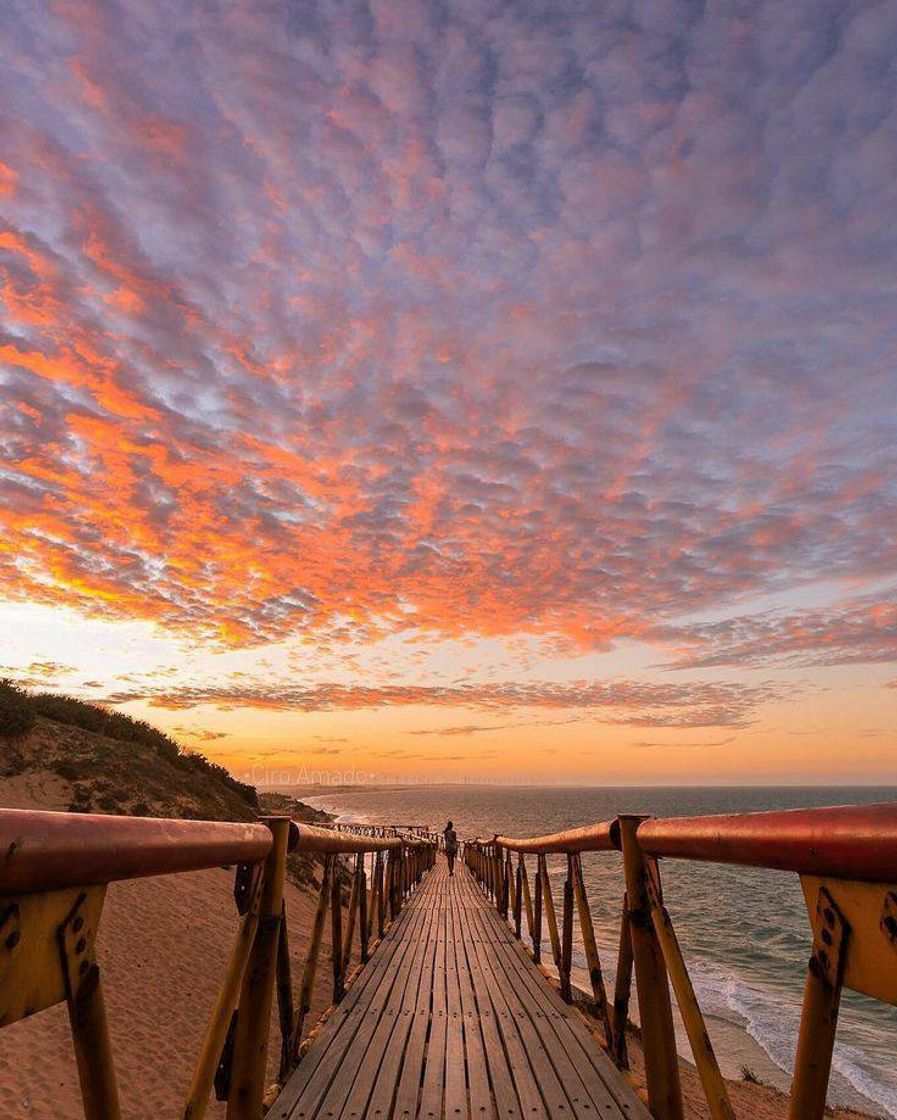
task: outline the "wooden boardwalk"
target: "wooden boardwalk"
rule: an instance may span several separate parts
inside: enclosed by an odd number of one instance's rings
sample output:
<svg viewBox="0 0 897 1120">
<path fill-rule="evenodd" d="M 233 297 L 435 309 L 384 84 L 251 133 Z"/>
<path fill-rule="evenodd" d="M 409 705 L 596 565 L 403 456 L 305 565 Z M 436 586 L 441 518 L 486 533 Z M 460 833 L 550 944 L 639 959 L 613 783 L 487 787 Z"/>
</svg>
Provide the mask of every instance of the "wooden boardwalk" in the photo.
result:
<svg viewBox="0 0 897 1120">
<path fill-rule="evenodd" d="M 549 985 L 480 890 L 467 868 L 458 860 L 454 878 L 449 876 L 443 856 L 409 901 L 350 990 L 323 1027 L 268 1114 L 274 1120 L 534 1120 L 651 1120 L 646 1107 L 599 1047 L 577 1015 Z"/>
</svg>

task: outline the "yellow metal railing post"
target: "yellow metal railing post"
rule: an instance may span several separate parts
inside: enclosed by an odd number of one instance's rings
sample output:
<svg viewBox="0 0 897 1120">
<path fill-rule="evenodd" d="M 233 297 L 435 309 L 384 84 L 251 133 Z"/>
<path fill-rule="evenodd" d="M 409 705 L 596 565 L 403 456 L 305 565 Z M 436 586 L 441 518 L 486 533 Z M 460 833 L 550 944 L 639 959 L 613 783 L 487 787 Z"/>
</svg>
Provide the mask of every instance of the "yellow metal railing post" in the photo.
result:
<svg viewBox="0 0 897 1120">
<path fill-rule="evenodd" d="M 627 815 L 619 817 L 638 999 L 645 1063 L 645 1070 L 650 1111 L 656 1120 L 683 1120 L 683 1103 L 669 985 L 665 963 L 652 922 L 646 862 L 636 836 L 637 829 L 644 817 Z"/>
<path fill-rule="evenodd" d="M 82 911 L 88 893 L 83 892 L 71 913 L 58 931 L 58 943 L 85 1118 L 89 1120 L 118 1120 L 121 1114 L 107 1016 L 98 966 L 92 958 L 94 929 L 88 933 Z M 103 887 L 91 888 L 100 892 L 97 910 L 97 922 L 101 911 Z"/>
<path fill-rule="evenodd" d="M 820 887 L 817 899 L 813 951 L 809 961 L 791 1091 L 789 1120 L 819 1120 L 824 1117 L 840 1000 L 849 927 L 825 887 Z"/>
</svg>

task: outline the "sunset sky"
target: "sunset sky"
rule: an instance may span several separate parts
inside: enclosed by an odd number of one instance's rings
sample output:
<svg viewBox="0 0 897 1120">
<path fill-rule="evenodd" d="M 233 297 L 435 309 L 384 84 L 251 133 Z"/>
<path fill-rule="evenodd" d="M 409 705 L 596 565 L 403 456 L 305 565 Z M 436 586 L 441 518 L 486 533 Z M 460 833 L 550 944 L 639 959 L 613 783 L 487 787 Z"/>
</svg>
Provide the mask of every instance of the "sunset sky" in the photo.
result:
<svg viewBox="0 0 897 1120">
<path fill-rule="evenodd" d="M 553 782 L 897 782 L 897 19 L 897 4 L 812 0 L 719 3 L 454 0 L 184 3 L 13 0 L 2 9 L 0 85 L 0 674 L 119 707 L 256 781 L 289 773 Z"/>
</svg>

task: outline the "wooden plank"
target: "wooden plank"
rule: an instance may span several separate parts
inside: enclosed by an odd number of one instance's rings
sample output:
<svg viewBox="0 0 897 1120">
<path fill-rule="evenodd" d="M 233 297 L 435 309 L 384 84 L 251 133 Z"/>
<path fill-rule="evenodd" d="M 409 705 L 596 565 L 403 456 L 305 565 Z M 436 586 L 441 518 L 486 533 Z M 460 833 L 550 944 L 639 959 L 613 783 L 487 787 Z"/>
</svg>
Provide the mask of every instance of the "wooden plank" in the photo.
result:
<svg viewBox="0 0 897 1120">
<path fill-rule="evenodd" d="M 473 1008 L 483 1045 L 483 1053 L 495 1114 L 502 1120 L 520 1120 L 522 1113 L 495 1016 L 486 988 L 486 982 L 475 945 L 475 938 L 470 926 L 470 912 L 488 906 L 472 877 L 465 869 L 466 874 L 462 876 L 457 905 L 460 940 L 457 944 L 460 957 L 462 950 L 467 964 L 470 996 L 473 1000 Z M 469 1070 L 472 1104 L 475 1092 L 480 1102 L 476 1109 L 482 1108 L 485 1091 L 481 1081 L 473 1082 L 473 1070 Z M 476 1044 L 473 1032 L 469 1031 L 474 1047 Z"/>
<path fill-rule="evenodd" d="M 528 956 L 512 938 L 506 938 L 506 952 L 518 960 L 518 974 L 527 985 L 535 1003 L 554 1013 L 551 1020 L 563 1042 L 570 1047 L 569 1053 L 583 1077 L 590 1077 L 589 1066 L 625 1116 L 650 1120 L 650 1114 L 630 1083 L 616 1068 L 604 1052 L 597 1044 L 575 1010 L 564 1002 L 555 988 L 532 966 Z"/>
<path fill-rule="evenodd" d="M 438 920 L 438 882 L 435 869 L 428 878 L 426 897 L 418 896 L 417 904 L 425 906 L 428 922 L 426 934 L 421 937 L 418 971 L 416 976 L 410 978 L 399 1022 L 383 1061 L 365 1115 L 379 1119 L 398 1114 L 393 1105 L 409 1048 L 417 1050 L 417 1039 L 412 1042 L 411 1035 L 422 1022 L 424 1038 L 429 1014 L 429 993 L 435 953 L 435 924 Z M 420 1066 L 417 1070 L 418 1084 L 420 1080 Z M 422 1058 L 423 1047 L 421 1043 L 420 1052 Z"/>
<path fill-rule="evenodd" d="M 414 922 L 407 927 L 404 939 L 406 943 L 404 952 L 395 956 L 391 962 L 389 983 L 381 985 L 376 996 L 366 1008 L 350 1046 L 344 1055 L 317 1107 L 318 1114 L 329 1118 L 339 1115 L 353 1090 L 363 1063 L 371 1058 L 369 1052 L 373 1039 L 384 1019 L 389 1024 L 387 1010 L 403 997 L 403 989 L 407 979 L 407 967 L 413 957 L 418 938 L 419 925 Z M 300 1111 L 306 1105 L 306 1116 L 310 1116 L 312 1082 L 299 1102 Z M 418 915 L 419 923 L 424 915 Z"/>
<path fill-rule="evenodd" d="M 397 1120 L 406 1120 L 417 1115 L 419 1097 L 425 1058 L 426 1044 L 431 1008 L 431 999 L 438 947 L 438 931 L 444 905 L 444 882 L 447 877 L 444 867 L 440 866 L 434 879 L 433 890 L 437 893 L 431 904 L 435 911 L 435 924 L 432 928 L 430 939 L 433 951 L 426 956 L 414 1009 L 411 1015 L 412 1020 L 396 1088 L 392 1116 Z"/>
<path fill-rule="evenodd" d="M 306 1120 L 314 1115 L 333 1078 L 345 1059 L 362 1022 L 381 999 L 385 1002 L 394 977 L 394 964 L 408 949 L 408 939 L 397 937 L 383 942 L 384 952 L 379 960 L 371 962 L 372 975 L 368 984 L 351 1006 L 347 1006 L 348 995 L 343 1005 L 334 1010 L 319 1036 L 314 1041 L 292 1078 L 275 1104 L 275 1115 L 291 1116 L 298 1120 Z"/>
<path fill-rule="evenodd" d="M 440 904 L 436 925 L 436 950 L 431 992 L 430 1029 L 424 1060 L 424 1068 L 418 1115 L 423 1120 L 441 1120 L 446 1092 L 447 1023 L 447 915 L 449 904 L 448 880 L 446 876 L 441 883 Z"/>
<path fill-rule="evenodd" d="M 361 1051 L 355 1073 L 345 1063 L 320 1109 L 324 1116 L 340 1116 L 348 1120 L 354 1120 L 367 1114 L 369 1101 L 375 1085 L 381 1078 L 394 1085 L 409 1022 L 405 1009 L 416 1000 L 423 957 L 429 945 L 433 911 L 421 907 L 422 925 L 413 942 L 411 956 L 407 955 L 397 967 L 399 974 L 366 1049 L 357 1035 L 352 1048 Z M 396 1051 L 397 1055 L 394 1071 L 389 1065 L 386 1059 Z"/>
<path fill-rule="evenodd" d="M 602 1115 L 620 1115 L 616 1103 L 592 1067 L 583 1061 L 575 1061 L 571 1055 L 572 1040 L 567 1036 L 573 1014 L 555 1009 L 539 990 L 547 986 L 544 978 L 535 973 L 527 959 L 513 950 L 516 946 L 502 935 L 496 946 L 496 958 L 505 973 L 508 988 L 516 993 L 523 1013 L 529 1020 L 531 1029 L 527 1036 L 531 1056 L 541 1049 L 548 1058 L 558 1083 L 562 1086 L 573 1115 L 584 1120 L 593 1120 L 596 1112 Z M 569 1110 L 561 1098 L 549 1102 L 549 1112 L 552 1117 Z"/>
<path fill-rule="evenodd" d="M 404 954 L 411 939 L 403 936 L 415 920 L 416 910 L 409 909 L 393 926 L 374 952 L 370 962 L 350 989 L 339 1007 L 334 1011 L 278 1098 L 269 1115 L 284 1120 L 289 1116 L 311 1080 L 322 1066 L 332 1070 L 341 1060 L 351 1042 L 358 1024 L 359 1015 L 364 1013 L 383 982 L 389 982 L 390 967 L 397 953 Z"/>
<path fill-rule="evenodd" d="M 487 998 L 502 1042 L 502 1049 L 519 1101 L 521 1116 L 535 1120 L 548 1116 L 537 1079 L 528 1060 L 524 1043 L 517 1028 L 514 1014 L 509 1007 L 499 979 L 493 970 L 494 934 L 481 926 L 478 920 L 483 916 L 483 908 L 468 909 L 470 942 L 480 962 L 480 988 L 477 993 L 483 997 L 480 1003 L 482 1011 Z M 490 1068 L 501 1059 L 489 1050 Z"/>
<path fill-rule="evenodd" d="M 461 863 L 450 880 L 442 857 L 405 906 L 367 966 L 316 1039 L 269 1115 L 270 1120 L 548 1120 L 650 1120 L 646 1108 L 594 1041 L 577 1012 L 566 1004 L 532 963 L 522 945 L 480 891 L 470 871 Z"/>
<path fill-rule="evenodd" d="M 461 921 L 462 887 L 454 880 L 452 885 L 453 899 L 452 913 L 453 939 L 458 982 L 458 992 L 467 1080 L 469 1114 L 473 1120 L 495 1120 L 495 1110 L 489 1079 L 484 1043 L 464 941 L 463 927 Z"/>
<path fill-rule="evenodd" d="M 529 1066 L 529 1075 L 542 1101 L 525 1100 L 521 1092 L 521 1104 L 525 1116 L 535 1116 L 539 1114 L 535 1109 L 541 1109 L 541 1114 L 553 1117 L 578 1115 L 568 1094 L 552 1063 L 550 1055 L 535 1029 L 524 1002 L 521 998 L 519 978 L 510 973 L 500 946 L 509 937 L 513 936 L 503 923 L 493 923 L 491 914 L 480 912 L 473 916 L 473 924 L 479 926 L 485 942 L 490 945 L 489 964 L 495 979 L 495 990 L 499 993 L 505 1010 L 501 1014 L 500 1024 L 507 1026 L 504 1032 L 511 1066 L 520 1093 L 522 1085 L 526 1086 L 527 1071 L 516 1057 L 517 1049 L 514 1037 L 520 1038 L 519 1046 Z"/>
<path fill-rule="evenodd" d="M 445 1120 L 466 1120 L 470 1117 L 466 1076 L 466 1062 L 463 1009 L 461 999 L 461 983 L 457 952 L 457 942 L 460 931 L 456 926 L 455 919 L 457 912 L 457 886 L 454 877 L 448 880 L 446 890 L 446 961 L 445 965 L 446 985 L 446 1046 L 444 1112 Z"/>
</svg>

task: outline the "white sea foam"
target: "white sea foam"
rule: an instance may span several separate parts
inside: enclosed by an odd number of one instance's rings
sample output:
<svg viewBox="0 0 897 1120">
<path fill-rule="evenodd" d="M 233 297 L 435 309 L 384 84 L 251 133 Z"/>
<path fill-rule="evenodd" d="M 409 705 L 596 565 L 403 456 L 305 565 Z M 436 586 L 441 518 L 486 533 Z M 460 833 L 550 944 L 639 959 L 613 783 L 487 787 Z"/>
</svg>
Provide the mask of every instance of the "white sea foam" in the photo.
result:
<svg viewBox="0 0 897 1120">
<path fill-rule="evenodd" d="M 700 1004 L 706 1013 L 735 1021 L 747 1031 L 781 1070 L 790 1076 L 793 1071 L 793 1059 L 800 1018 L 800 1005 L 787 999 L 784 993 L 771 991 L 723 970 L 712 961 L 690 961 L 690 970 Z M 874 1054 L 839 1040 L 836 1044 L 833 1059 L 834 1074 L 830 1088 L 830 1102 L 856 1105 L 838 1082 L 839 1076 L 856 1092 L 892 1117 L 897 1117 L 897 1089 L 886 1083 L 887 1068 L 877 1069 Z"/>
</svg>

